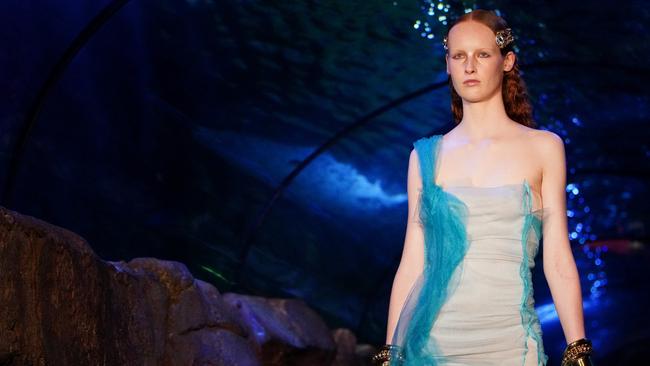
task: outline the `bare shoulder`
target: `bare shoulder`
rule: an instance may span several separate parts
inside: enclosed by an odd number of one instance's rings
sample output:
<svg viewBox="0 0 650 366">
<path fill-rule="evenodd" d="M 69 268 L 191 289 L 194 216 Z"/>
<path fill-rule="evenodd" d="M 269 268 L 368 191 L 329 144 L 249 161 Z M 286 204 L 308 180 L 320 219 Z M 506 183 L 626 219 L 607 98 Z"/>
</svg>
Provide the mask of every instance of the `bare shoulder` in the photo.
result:
<svg viewBox="0 0 650 366">
<path fill-rule="evenodd" d="M 560 175 L 560 172 L 564 170 L 566 166 L 566 162 L 564 142 L 561 136 L 552 131 L 531 129 L 528 134 L 528 143 L 533 152 L 533 155 L 536 162 L 536 166 L 540 167 L 543 176 L 556 175 Z"/>
<path fill-rule="evenodd" d="M 409 166 L 417 167 L 419 162 L 418 159 L 417 149 L 413 148 L 412 149 L 409 156 Z"/>
<path fill-rule="evenodd" d="M 413 149 L 412 147 L 409 158 L 410 160 L 417 159 L 417 151 L 414 147 Z"/>
<path fill-rule="evenodd" d="M 527 133 L 530 145 L 536 151 L 543 156 L 564 154 L 564 142 L 562 138 L 554 132 L 546 130 L 529 129 L 531 130 Z"/>
</svg>

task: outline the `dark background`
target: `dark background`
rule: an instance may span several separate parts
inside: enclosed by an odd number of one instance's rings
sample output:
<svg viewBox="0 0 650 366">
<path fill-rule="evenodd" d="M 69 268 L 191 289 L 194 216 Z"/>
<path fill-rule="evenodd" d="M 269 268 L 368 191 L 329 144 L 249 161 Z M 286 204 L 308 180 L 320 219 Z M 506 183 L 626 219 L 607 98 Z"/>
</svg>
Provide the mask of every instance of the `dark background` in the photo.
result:
<svg viewBox="0 0 650 366">
<path fill-rule="evenodd" d="M 102 259 L 117 260 L 144 256 L 183 261 L 196 277 L 212 282 L 221 290 L 266 296 L 302 298 L 334 327 L 350 327 L 362 342 L 380 344 L 384 341 L 389 295 L 403 245 L 407 209 L 406 173 L 412 142 L 425 135 L 447 132 L 452 126 L 441 39 L 448 20 L 471 8 L 497 9 L 508 21 L 517 39 L 517 50 L 538 125 L 563 137 L 567 151 L 569 232 L 582 279 L 586 329 L 601 357 L 620 357 L 650 344 L 648 250 L 650 145 L 649 118 L 650 49 L 647 35 L 650 13 L 644 1 L 593 2 L 519 1 L 436 2 L 420 1 L 198 1 L 139 0 L 119 1 L 1 1 L 0 5 L 1 69 L 0 180 L 3 206 L 75 231 L 87 239 Z M 566 344 L 542 270 L 540 251 L 534 274 L 536 308 L 542 322 L 546 352 L 555 361 Z"/>
</svg>

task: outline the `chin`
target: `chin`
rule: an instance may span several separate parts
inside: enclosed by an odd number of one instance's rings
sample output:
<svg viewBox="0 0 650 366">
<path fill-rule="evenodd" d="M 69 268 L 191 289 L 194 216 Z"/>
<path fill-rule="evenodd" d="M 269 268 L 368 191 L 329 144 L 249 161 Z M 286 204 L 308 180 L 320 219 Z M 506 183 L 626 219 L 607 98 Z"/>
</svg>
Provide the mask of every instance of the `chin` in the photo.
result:
<svg viewBox="0 0 650 366">
<path fill-rule="evenodd" d="M 473 103 L 480 102 L 485 100 L 485 98 L 478 97 L 474 96 L 468 98 L 461 96 L 461 99 L 469 103 Z"/>
<path fill-rule="evenodd" d="M 464 92 L 462 93 L 458 93 L 461 99 L 462 99 L 469 102 L 477 102 L 485 99 L 488 96 L 484 93 L 477 92 L 473 92 L 467 93 L 468 92 Z"/>
</svg>

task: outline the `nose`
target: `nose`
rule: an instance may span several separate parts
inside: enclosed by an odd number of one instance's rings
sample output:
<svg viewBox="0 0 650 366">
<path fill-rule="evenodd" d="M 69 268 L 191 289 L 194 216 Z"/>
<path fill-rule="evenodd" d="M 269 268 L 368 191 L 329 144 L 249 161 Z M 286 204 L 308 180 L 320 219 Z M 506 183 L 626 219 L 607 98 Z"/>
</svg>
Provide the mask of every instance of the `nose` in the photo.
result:
<svg viewBox="0 0 650 366">
<path fill-rule="evenodd" d="M 468 59 L 465 66 L 465 72 L 469 74 L 475 72 L 475 66 L 474 59 L 472 58 L 468 58 Z"/>
</svg>

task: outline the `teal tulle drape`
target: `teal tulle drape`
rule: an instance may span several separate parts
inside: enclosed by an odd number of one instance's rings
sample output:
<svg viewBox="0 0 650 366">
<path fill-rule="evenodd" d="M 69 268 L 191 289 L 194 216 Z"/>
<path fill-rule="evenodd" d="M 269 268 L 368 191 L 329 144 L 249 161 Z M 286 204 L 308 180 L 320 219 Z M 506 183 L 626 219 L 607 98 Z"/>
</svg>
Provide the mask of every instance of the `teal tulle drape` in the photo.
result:
<svg viewBox="0 0 650 366">
<path fill-rule="evenodd" d="M 531 251 L 529 251 L 528 242 L 531 228 L 534 232 L 534 240 L 537 241 L 541 238 L 543 225 L 543 208 L 532 212 L 532 198 L 530 184 L 524 179 L 524 188 L 523 211 L 525 214 L 521 240 L 522 246 L 522 252 L 524 256 L 520 268 L 520 274 L 524 287 L 521 303 L 520 312 L 523 326 L 526 332 L 527 336 L 533 337 L 537 343 L 537 354 L 538 364 L 542 365 L 546 365 L 548 361 L 548 357 L 545 353 L 541 335 L 542 332 L 538 316 L 534 308 L 534 303 L 532 279 L 532 274 L 528 266 L 534 266 L 534 259 L 537 253 L 538 246 L 533 246 Z M 524 343 L 524 356 L 529 351 L 526 343 Z"/>
<path fill-rule="evenodd" d="M 447 298 L 457 286 L 458 278 L 454 274 L 462 262 L 468 247 L 466 234 L 467 207 L 462 201 L 435 184 L 434 175 L 436 168 L 441 135 L 421 138 L 413 143 L 420 163 L 420 171 L 423 182 L 418 201 L 418 218 L 424 232 L 424 268 L 412 287 L 402 309 L 391 343 L 402 347 L 407 365 L 417 366 L 438 365 L 442 359 L 434 341 L 430 336 L 430 331 L 441 308 Z M 397 362 L 391 362 L 392 366 Z"/>
</svg>

